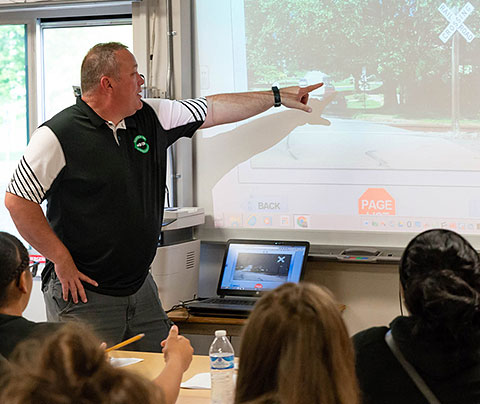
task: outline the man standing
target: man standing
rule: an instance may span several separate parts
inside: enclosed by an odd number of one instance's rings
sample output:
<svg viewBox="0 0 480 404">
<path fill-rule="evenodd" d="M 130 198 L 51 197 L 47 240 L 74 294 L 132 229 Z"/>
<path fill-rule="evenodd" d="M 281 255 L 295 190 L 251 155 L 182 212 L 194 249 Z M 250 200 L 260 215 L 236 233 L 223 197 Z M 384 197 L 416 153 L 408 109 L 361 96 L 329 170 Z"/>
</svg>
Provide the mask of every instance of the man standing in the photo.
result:
<svg viewBox="0 0 480 404">
<path fill-rule="evenodd" d="M 160 351 L 159 342 L 167 337 L 170 324 L 158 297 L 158 290 L 148 269 L 155 255 L 163 215 L 167 148 L 182 136 L 192 137 L 197 129 L 243 120 L 280 104 L 309 112 L 308 93 L 321 86 L 275 88 L 271 91 L 215 95 L 184 101 L 151 100 L 150 105 L 141 99 L 142 76 L 138 73 L 136 60 L 123 44 L 107 43 L 94 46 L 84 58 L 81 69 L 82 96 L 77 99 L 76 104 L 59 113 L 36 130 L 7 189 L 5 203 L 20 234 L 36 249 L 48 259 L 42 278 L 48 320 L 53 321 L 79 319 L 90 323 L 99 336 L 110 344 L 141 332 L 147 335 L 133 348 L 146 351 Z M 48 202 L 47 215 L 43 214 L 40 204 L 46 198 Z"/>
</svg>

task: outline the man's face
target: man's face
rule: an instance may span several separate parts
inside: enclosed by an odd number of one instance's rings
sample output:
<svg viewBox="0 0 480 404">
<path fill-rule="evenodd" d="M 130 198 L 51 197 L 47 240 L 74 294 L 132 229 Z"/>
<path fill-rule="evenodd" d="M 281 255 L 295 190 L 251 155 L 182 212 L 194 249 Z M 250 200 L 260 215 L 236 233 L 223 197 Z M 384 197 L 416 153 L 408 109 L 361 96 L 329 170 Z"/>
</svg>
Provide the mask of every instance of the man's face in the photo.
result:
<svg viewBox="0 0 480 404">
<path fill-rule="evenodd" d="M 134 56 L 127 50 L 121 50 L 116 53 L 119 68 L 118 73 L 118 77 L 112 79 L 113 81 L 115 102 L 117 106 L 122 112 L 123 118 L 134 114 L 138 110 L 142 108 L 141 95 L 141 87 L 144 83 L 143 79 L 137 71 L 138 66 Z"/>
</svg>

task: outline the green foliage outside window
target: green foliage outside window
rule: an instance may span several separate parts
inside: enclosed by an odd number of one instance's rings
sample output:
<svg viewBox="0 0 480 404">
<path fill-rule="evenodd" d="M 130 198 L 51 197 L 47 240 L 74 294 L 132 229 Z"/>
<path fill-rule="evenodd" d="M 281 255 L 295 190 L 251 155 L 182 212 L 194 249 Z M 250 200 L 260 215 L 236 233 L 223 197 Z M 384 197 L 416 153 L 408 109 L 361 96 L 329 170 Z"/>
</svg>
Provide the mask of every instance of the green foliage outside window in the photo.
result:
<svg viewBox="0 0 480 404">
<path fill-rule="evenodd" d="M 0 98 L 2 103 L 23 100 L 25 96 L 26 73 L 25 42 L 25 27 L 22 25 L 0 25 Z"/>
<path fill-rule="evenodd" d="M 0 25 L 0 108 L 1 112 L 0 117 L 0 160 L 4 160 L 17 159 L 21 154 L 26 144 L 27 137 L 26 112 L 26 32 L 25 25 Z"/>
</svg>

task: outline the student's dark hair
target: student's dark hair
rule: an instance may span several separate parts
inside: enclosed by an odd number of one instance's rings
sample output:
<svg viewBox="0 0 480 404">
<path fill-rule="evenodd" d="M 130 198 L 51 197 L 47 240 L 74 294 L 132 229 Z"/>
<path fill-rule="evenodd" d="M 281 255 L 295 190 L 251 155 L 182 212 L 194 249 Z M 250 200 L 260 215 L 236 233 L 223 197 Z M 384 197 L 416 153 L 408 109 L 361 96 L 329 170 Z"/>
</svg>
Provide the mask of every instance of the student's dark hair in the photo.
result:
<svg viewBox="0 0 480 404">
<path fill-rule="evenodd" d="M 107 359 L 98 339 L 82 325 L 75 323 L 69 323 L 43 340 L 35 339 L 24 340 L 15 349 L 9 360 L 10 366 L 0 383 L 0 402 L 12 404 L 64 404 L 69 403 L 96 404 L 100 403 L 119 404 L 141 403 L 146 404 L 163 404 L 163 395 L 159 388 L 147 379 L 126 370 L 113 367 Z"/>
<path fill-rule="evenodd" d="M 434 229 L 423 232 L 410 241 L 405 250 L 401 259 L 399 270 L 401 284 L 403 288 L 406 305 L 413 318 L 417 320 L 415 328 L 416 333 L 433 333 L 445 340 L 457 343 L 465 343 L 472 342 L 480 337 L 480 258 L 478 254 L 468 241 L 455 232 L 443 229 Z"/>
<path fill-rule="evenodd" d="M 258 301 L 243 332 L 240 353 L 240 362 L 236 390 L 235 403 L 275 404 L 355 404 L 359 402 L 357 382 L 355 372 L 353 347 L 341 316 L 340 310 L 327 290 L 316 285 L 305 283 L 296 284 L 287 283 L 268 293 Z"/>
<path fill-rule="evenodd" d="M 5 232 L 0 232 L 0 306 L 5 304 L 8 297 L 8 287 L 11 282 L 19 277 L 22 272 L 28 267 L 29 261 L 29 256 L 27 251 L 23 244 L 14 236 Z"/>
</svg>

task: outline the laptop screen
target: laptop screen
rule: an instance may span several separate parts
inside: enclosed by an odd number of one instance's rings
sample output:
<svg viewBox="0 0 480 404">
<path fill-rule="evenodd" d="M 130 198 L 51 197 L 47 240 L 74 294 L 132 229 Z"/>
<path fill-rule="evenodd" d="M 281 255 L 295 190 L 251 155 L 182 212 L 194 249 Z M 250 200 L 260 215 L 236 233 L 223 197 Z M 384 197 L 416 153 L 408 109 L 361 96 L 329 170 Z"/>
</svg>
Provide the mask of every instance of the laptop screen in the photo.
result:
<svg viewBox="0 0 480 404">
<path fill-rule="evenodd" d="M 308 255 L 309 243 L 305 242 L 252 240 L 228 240 L 217 292 L 220 295 L 234 295 L 253 296 L 261 294 L 261 292 L 271 290 L 287 282 L 298 282 L 302 277 Z"/>
</svg>

